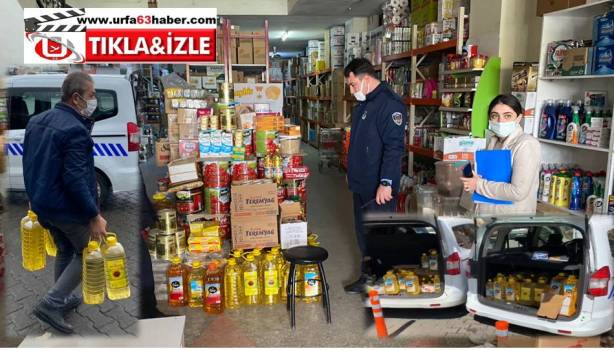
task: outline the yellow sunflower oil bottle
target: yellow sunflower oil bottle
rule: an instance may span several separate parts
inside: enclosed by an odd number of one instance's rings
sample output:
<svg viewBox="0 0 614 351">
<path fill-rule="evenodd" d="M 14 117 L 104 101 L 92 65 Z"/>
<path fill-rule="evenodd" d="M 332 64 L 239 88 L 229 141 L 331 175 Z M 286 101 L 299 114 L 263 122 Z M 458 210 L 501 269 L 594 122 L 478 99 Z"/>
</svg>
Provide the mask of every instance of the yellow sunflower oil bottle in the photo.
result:
<svg viewBox="0 0 614 351">
<path fill-rule="evenodd" d="M 442 292 L 442 286 L 441 282 L 440 277 L 437 273 L 436 275 L 434 275 L 432 279 L 436 295 Z"/>
<path fill-rule="evenodd" d="M 415 275 L 413 271 L 409 271 L 405 277 L 405 291 L 407 295 L 414 296 L 419 295 L 421 292 L 419 277 Z"/>
<path fill-rule="evenodd" d="M 542 276 L 543 277 L 539 277 L 534 289 L 534 303 L 533 305 L 538 307 L 541 303 L 542 297 L 544 293 L 545 292 L 549 289 L 548 280 L 547 278 Z"/>
<path fill-rule="evenodd" d="M 507 282 L 507 285 L 505 291 L 505 300 L 508 302 L 517 302 L 519 298 L 519 294 L 520 290 L 519 288 L 519 284 L 514 276 L 510 276 Z"/>
<path fill-rule="evenodd" d="M 494 289 L 494 283 L 492 279 L 488 279 L 487 283 L 486 284 L 486 291 L 485 295 L 488 300 L 494 300 L 494 294 L 495 296 Z"/>
<path fill-rule="evenodd" d="M 521 283 L 520 288 L 520 296 L 518 302 L 520 304 L 528 306 L 532 306 L 534 302 L 535 284 L 530 278 L 525 278 L 523 282 Z"/>
<path fill-rule="evenodd" d="M 242 249 L 236 249 L 232 251 L 230 256 L 235 259 L 235 263 L 240 266 L 243 262 L 243 255 L 244 253 Z"/>
<path fill-rule="evenodd" d="M 494 286 L 494 299 L 502 301 L 505 300 L 505 294 L 507 283 L 505 278 L 502 274 L 498 274 L 495 281 Z"/>
<path fill-rule="evenodd" d="M 167 285 L 167 292 L 168 304 L 174 307 L 185 306 L 187 301 L 188 293 L 187 294 L 188 287 L 186 283 L 187 275 L 188 274 L 187 270 L 184 266 L 180 257 L 175 256 L 171 259 L 171 263 L 166 271 Z"/>
<path fill-rule="evenodd" d="M 126 260 L 125 252 L 123 247 L 117 240 L 116 236 L 107 236 L 106 243 L 106 248 L 103 252 L 106 279 L 107 295 L 110 300 L 118 300 L 128 298 L 130 297 L 130 286 L 127 273 Z"/>
<path fill-rule="evenodd" d="M 102 304 L 105 299 L 105 267 L 103 255 L 100 249 L 98 242 L 94 241 L 90 241 L 85 249 L 83 253 L 82 286 L 83 302 L 86 304 Z"/>
<path fill-rule="evenodd" d="M 385 294 L 390 295 L 398 295 L 400 292 L 399 284 L 396 276 L 393 271 L 390 270 L 385 274 L 383 278 L 384 282 L 384 290 Z"/>
<path fill-rule="evenodd" d="M 270 253 L 265 255 L 265 259 L 262 266 L 262 279 L 264 287 L 263 304 L 267 305 L 271 305 L 276 304 L 280 302 L 280 295 L 279 272 L 277 266 L 276 257 Z"/>
<path fill-rule="evenodd" d="M 426 253 L 423 253 L 421 257 L 421 268 L 427 270 L 429 269 L 429 259 Z"/>
<path fill-rule="evenodd" d="M 570 275 L 565 281 L 563 285 L 563 294 L 564 298 L 562 306 L 560 310 L 559 314 L 569 317 L 573 316 L 576 312 L 576 302 L 578 293 L 577 284 L 577 279 L 574 275 Z"/>
<path fill-rule="evenodd" d="M 313 264 L 304 266 L 302 274 L 304 280 L 303 283 L 303 288 L 301 293 L 304 297 L 303 301 L 308 303 L 319 302 L 321 297 L 319 296 L 322 292 L 322 288 L 320 278 L 320 273 L 317 265 Z"/>
<path fill-rule="evenodd" d="M 56 246 L 53 238 L 49 230 L 45 228 L 44 229 L 45 249 L 48 256 L 55 257 L 57 253 L 57 246 Z"/>
<path fill-rule="evenodd" d="M 407 270 L 403 269 L 399 269 L 396 274 L 399 285 L 400 294 L 406 292 L 406 282 Z"/>
<path fill-rule="evenodd" d="M 223 288 L 223 280 L 224 274 L 216 262 L 212 262 L 208 265 L 204 280 L 204 309 L 207 314 L 222 314 L 224 309 Z"/>
<path fill-rule="evenodd" d="M 433 249 L 434 250 L 430 250 L 429 263 L 429 270 L 433 272 L 437 272 L 438 270 L 438 258 L 437 251 Z"/>
<path fill-rule="evenodd" d="M 46 257 L 44 233 L 43 228 L 38 221 L 37 215 L 33 211 L 28 211 L 27 220 L 26 218 L 22 219 L 22 225 L 21 229 L 22 237 L 22 264 L 23 268 L 29 271 L 36 271 L 45 268 L 46 262 Z"/>
<path fill-rule="evenodd" d="M 235 309 L 240 306 L 243 298 L 243 283 L 241 267 L 237 263 L 236 258 L 229 258 L 226 265 L 224 275 L 224 300 L 226 309 Z"/>
<path fill-rule="evenodd" d="M 556 290 L 557 294 L 561 295 L 563 291 L 563 285 L 565 281 L 567 278 L 565 274 L 561 272 L 556 276 L 552 278 L 550 285 L 551 289 Z"/>
<path fill-rule="evenodd" d="M 243 266 L 242 272 L 243 276 L 244 296 L 244 305 L 256 305 L 260 303 L 260 291 L 259 272 L 260 270 L 256 262 L 253 254 L 247 254 L 244 261 Z"/>
<path fill-rule="evenodd" d="M 204 291 L 204 278 L 205 272 L 201 265 L 201 261 L 196 260 L 192 262 L 192 267 L 188 275 L 188 306 L 193 307 L 203 307 Z"/>
</svg>

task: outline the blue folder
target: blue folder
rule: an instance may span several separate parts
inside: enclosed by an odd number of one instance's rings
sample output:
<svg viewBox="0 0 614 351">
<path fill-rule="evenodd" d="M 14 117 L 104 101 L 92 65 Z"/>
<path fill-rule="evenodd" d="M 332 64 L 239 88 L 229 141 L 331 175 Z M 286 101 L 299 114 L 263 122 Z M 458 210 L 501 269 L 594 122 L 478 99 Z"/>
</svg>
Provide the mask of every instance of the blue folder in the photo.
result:
<svg viewBox="0 0 614 351">
<path fill-rule="evenodd" d="M 475 152 L 476 166 L 476 173 L 482 178 L 489 181 L 498 182 L 511 183 L 512 173 L 512 158 L 510 150 L 483 150 Z M 514 202 L 494 199 L 489 198 L 474 192 L 473 197 L 474 202 L 479 203 L 483 203 L 499 205 L 510 205 Z"/>
</svg>

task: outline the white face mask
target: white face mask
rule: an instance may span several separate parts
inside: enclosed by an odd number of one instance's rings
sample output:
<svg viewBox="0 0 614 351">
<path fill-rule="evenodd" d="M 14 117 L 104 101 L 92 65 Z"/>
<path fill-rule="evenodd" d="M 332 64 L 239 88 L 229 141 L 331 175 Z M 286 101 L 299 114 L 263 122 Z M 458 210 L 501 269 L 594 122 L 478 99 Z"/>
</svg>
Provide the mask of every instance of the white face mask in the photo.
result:
<svg viewBox="0 0 614 351">
<path fill-rule="evenodd" d="M 81 112 L 82 115 L 86 117 L 90 117 L 96 109 L 97 107 L 97 99 L 95 98 L 87 100 L 80 96 L 81 99 L 85 101 L 87 105 L 85 109 L 82 111 Z"/>
<path fill-rule="evenodd" d="M 366 96 L 362 91 L 364 80 L 362 80 L 360 86 L 359 90 L 354 93 L 354 97 L 355 97 L 357 101 L 364 101 L 366 100 Z M 368 89 L 368 84 L 367 86 L 367 91 Z"/>
<path fill-rule="evenodd" d="M 505 138 L 512 134 L 516 129 L 518 125 L 519 124 L 515 121 L 509 122 L 504 122 L 490 121 L 489 124 L 489 129 L 494 132 L 497 136 L 501 138 Z"/>
</svg>

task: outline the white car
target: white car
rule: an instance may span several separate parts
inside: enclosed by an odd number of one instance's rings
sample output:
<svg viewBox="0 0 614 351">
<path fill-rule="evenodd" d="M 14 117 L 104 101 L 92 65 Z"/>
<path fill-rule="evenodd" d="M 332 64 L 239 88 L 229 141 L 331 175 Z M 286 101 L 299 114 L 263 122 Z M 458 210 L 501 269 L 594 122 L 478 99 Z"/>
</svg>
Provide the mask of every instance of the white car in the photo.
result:
<svg viewBox="0 0 614 351">
<path fill-rule="evenodd" d="M 610 330 L 614 322 L 614 306 L 612 284 L 614 245 L 614 216 L 594 216 L 589 220 L 577 216 L 561 217 L 491 218 L 478 226 L 477 243 L 471 265 L 471 272 L 466 307 L 471 314 L 497 320 L 504 320 L 512 324 L 556 334 L 582 337 L 599 335 Z M 537 317 L 539 302 L 535 301 L 532 306 L 490 298 L 486 297 L 486 286 L 488 279 L 493 279 L 497 273 L 506 274 L 515 274 L 524 271 L 525 277 L 530 275 L 550 277 L 562 272 L 566 276 L 573 275 L 578 278 L 576 312 L 559 314 L 556 320 Z"/>
<path fill-rule="evenodd" d="M 91 135 L 94 141 L 94 155 L 97 185 L 101 203 L 104 203 L 111 193 L 140 190 L 140 178 L 138 164 L 139 136 L 133 91 L 129 81 L 121 75 L 92 75 L 98 101 L 98 107 L 94 114 L 96 121 Z M 25 128 L 30 118 L 53 107 L 61 99 L 61 87 L 66 74 L 37 74 L 7 77 L 9 130 L 7 136 L 6 152 L 8 156 L 9 172 L 8 190 L 25 191 L 22 162 Z"/>
<path fill-rule="evenodd" d="M 380 301 L 382 308 L 410 308 L 431 309 L 448 308 L 464 304 L 466 300 L 468 266 L 475 234 L 475 227 L 473 219 L 460 217 L 445 217 L 402 215 L 378 215 L 366 217 L 364 222 L 370 254 L 381 262 L 379 266 L 383 269 L 376 273 L 379 279 L 384 274 L 386 269 L 396 266 L 412 265 L 416 266 L 421 264 L 421 255 L 433 249 L 437 250 L 439 273 L 443 288 L 441 293 L 425 293 L 414 296 L 409 296 L 402 292 L 398 295 L 386 295 L 383 286 L 379 284 Z M 365 301 L 366 306 L 370 307 L 368 297 Z"/>
</svg>

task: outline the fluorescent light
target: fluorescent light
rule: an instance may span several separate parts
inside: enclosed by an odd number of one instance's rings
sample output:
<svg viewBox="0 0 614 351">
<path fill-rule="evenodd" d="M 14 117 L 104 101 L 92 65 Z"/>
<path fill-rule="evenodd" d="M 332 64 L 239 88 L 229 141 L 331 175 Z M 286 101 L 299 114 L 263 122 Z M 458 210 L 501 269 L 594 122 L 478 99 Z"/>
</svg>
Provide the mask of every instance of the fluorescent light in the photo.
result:
<svg viewBox="0 0 614 351">
<path fill-rule="evenodd" d="M 288 37 L 288 31 L 284 31 L 281 35 L 281 39 L 282 41 L 286 41 Z"/>
</svg>

